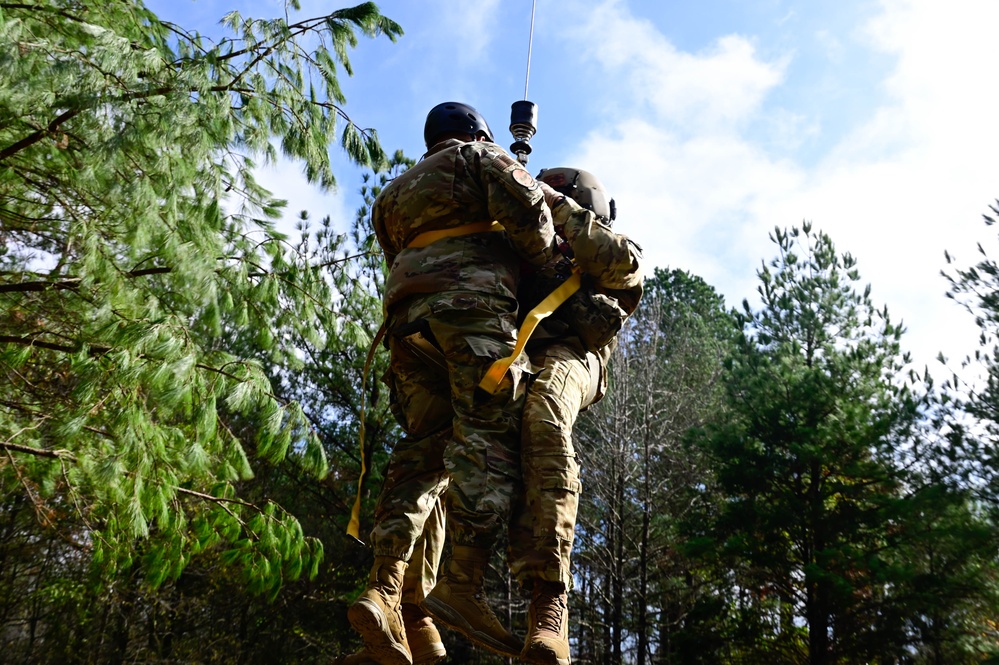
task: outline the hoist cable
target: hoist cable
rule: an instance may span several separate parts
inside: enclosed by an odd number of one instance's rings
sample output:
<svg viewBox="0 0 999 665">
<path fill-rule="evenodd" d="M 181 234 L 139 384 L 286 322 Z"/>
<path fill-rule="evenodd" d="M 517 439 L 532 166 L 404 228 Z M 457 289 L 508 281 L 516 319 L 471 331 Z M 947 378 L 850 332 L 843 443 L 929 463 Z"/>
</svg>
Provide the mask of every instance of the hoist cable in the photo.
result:
<svg viewBox="0 0 999 665">
<path fill-rule="evenodd" d="M 534 29 L 537 0 L 533 0 L 532 7 L 531 21 L 529 39 L 529 43 L 527 57 L 527 66 L 525 78 L 525 88 L 524 99 L 528 100 L 528 90 L 533 42 Z"/>
</svg>

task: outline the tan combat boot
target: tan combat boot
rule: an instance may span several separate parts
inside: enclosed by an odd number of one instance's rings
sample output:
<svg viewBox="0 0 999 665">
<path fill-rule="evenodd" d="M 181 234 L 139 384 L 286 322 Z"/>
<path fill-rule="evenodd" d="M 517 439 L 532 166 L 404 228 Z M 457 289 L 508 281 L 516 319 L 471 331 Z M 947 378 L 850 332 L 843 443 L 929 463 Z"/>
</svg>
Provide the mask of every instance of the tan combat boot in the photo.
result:
<svg viewBox="0 0 999 665">
<path fill-rule="evenodd" d="M 409 603 L 403 603 L 401 608 L 408 644 L 411 650 L 414 665 L 432 665 L 446 656 L 446 651 L 440 636 L 432 620 L 419 606 Z M 366 647 L 359 652 L 345 656 L 335 661 L 333 665 L 380 665 L 379 661 L 375 658 L 372 652 Z"/>
<path fill-rule="evenodd" d="M 446 656 L 446 651 L 440 635 L 431 619 L 422 608 L 415 604 L 409 603 L 403 603 L 401 607 L 408 642 L 411 652 L 414 665 L 431 665 Z"/>
<path fill-rule="evenodd" d="M 454 546 L 450 563 L 447 571 L 424 601 L 423 607 L 435 619 L 464 635 L 474 643 L 501 655 L 516 658 L 520 655 L 522 643 L 503 626 L 486 602 L 483 585 L 485 572 L 491 554 L 490 550 L 464 546 Z"/>
<path fill-rule="evenodd" d="M 412 665 L 413 661 L 410 654 L 400 608 L 403 579 L 407 564 L 402 560 L 392 557 L 376 556 L 370 575 L 367 588 L 348 610 L 348 618 L 352 626 L 361 636 L 365 644 L 365 650 L 369 652 L 383 665 Z"/>
<path fill-rule="evenodd" d="M 568 619 L 567 594 L 563 583 L 535 580 L 528 616 L 528 636 L 523 650 L 520 656 L 522 660 L 535 665 L 570 665 L 570 656 L 568 638 Z"/>
</svg>

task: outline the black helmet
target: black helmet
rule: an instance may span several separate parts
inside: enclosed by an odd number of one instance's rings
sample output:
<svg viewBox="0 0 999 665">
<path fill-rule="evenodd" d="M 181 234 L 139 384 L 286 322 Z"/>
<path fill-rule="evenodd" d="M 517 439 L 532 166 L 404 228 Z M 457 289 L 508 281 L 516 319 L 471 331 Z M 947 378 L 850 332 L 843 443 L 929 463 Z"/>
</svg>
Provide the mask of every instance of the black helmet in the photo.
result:
<svg viewBox="0 0 999 665">
<path fill-rule="evenodd" d="M 544 182 L 558 192 L 571 198 L 581 206 L 593 212 L 605 223 L 610 224 L 616 217 L 616 205 L 614 199 L 609 197 L 601 182 L 592 174 L 584 170 L 566 167 L 544 169 L 538 174 L 537 179 Z"/>
<path fill-rule="evenodd" d="M 425 125 L 424 136 L 426 147 L 429 148 L 439 142 L 440 138 L 448 134 L 458 133 L 476 136 L 480 133 L 484 134 L 486 139 L 492 142 L 493 136 L 485 119 L 471 106 L 457 102 L 445 102 L 434 107 L 428 114 Z"/>
</svg>

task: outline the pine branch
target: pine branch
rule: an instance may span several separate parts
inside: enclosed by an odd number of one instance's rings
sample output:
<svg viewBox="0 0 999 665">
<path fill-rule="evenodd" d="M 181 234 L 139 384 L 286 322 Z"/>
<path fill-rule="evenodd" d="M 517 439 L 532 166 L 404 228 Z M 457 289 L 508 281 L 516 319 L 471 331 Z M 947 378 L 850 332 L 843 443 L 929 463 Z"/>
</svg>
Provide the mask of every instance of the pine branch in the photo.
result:
<svg viewBox="0 0 999 665">
<path fill-rule="evenodd" d="M 42 449 L 5 442 L 0 442 L 0 448 L 14 452 L 29 454 L 34 456 L 55 459 L 66 459 L 75 460 L 75 456 L 68 450 L 54 450 Z"/>
<path fill-rule="evenodd" d="M 83 106 L 65 111 L 50 122 L 47 126 L 36 131 L 24 138 L 0 151 L 0 162 L 41 140 L 52 133 L 62 124 L 83 112 L 97 106 L 97 101 Z M 101 100 L 102 104 L 110 101 L 123 102 L 145 99 L 150 97 L 166 95 L 173 92 L 181 91 L 168 86 L 164 86 L 145 91 L 126 93 L 115 99 L 109 100 Z M 257 91 L 251 89 L 243 90 L 233 87 L 235 80 L 229 84 L 210 87 L 207 91 L 212 92 L 242 92 L 251 95 Z M 197 89 L 193 88 L 182 92 L 189 93 L 199 93 Z"/>
<path fill-rule="evenodd" d="M 197 89 L 181 90 L 166 86 L 140 92 L 131 92 L 111 100 L 104 100 L 104 103 L 113 102 L 126 102 L 146 99 L 150 97 L 166 95 L 179 92 L 204 94 L 206 92 L 234 92 L 253 97 L 264 97 L 273 107 L 282 108 L 282 104 L 269 98 L 269 94 L 262 94 L 254 88 L 234 87 L 244 73 L 242 73 L 228 84 L 212 86 L 203 91 Z M 83 112 L 96 106 L 97 102 L 66 111 L 55 118 L 45 127 L 34 132 L 19 141 L 0 150 L 0 162 L 33 145 L 52 133 L 62 124 Z M 357 129 L 361 136 L 369 138 L 370 132 L 357 126 L 340 107 L 333 103 L 320 101 L 310 101 L 309 103 L 335 113 Z"/>
<path fill-rule="evenodd" d="M 290 31 L 298 30 L 298 32 L 290 35 L 290 39 L 310 30 L 315 29 L 316 25 L 325 21 L 329 18 L 336 16 L 337 12 L 328 16 L 311 18 L 303 20 L 287 26 Z M 246 48 L 217 57 L 220 62 L 242 56 L 257 50 L 257 47 L 253 48 Z M 268 48 L 268 52 L 274 51 L 278 43 L 272 45 Z M 234 81 L 239 79 L 245 73 L 245 69 Z M 258 61 L 261 58 L 257 58 L 254 62 Z M 287 38 L 281 41 L 287 41 Z"/>
<path fill-rule="evenodd" d="M 260 509 L 254 504 L 237 499 L 229 499 L 220 497 L 216 497 L 211 495 L 180 487 L 175 487 L 177 493 L 191 496 L 215 503 L 225 508 L 225 504 L 235 504 L 250 508 L 260 513 Z"/>
<path fill-rule="evenodd" d="M 42 341 L 30 336 L 20 336 L 0 335 L 0 343 L 11 343 L 41 348 L 68 353 L 74 353 L 80 350 L 78 346 L 63 345 Z M 89 346 L 91 355 L 98 355 L 107 353 L 111 351 L 111 347 L 95 346 Z"/>
<path fill-rule="evenodd" d="M 12 284 L 0 284 L 0 293 L 23 292 L 40 292 L 54 289 L 59 290 L 76 289 L 83 278 L 68 278 L 58 282 L 40 281 L 24 282 Z"/>
<path fill-rule="evenodd" d="M 47 7 L 35 4 L 31 5 L 27 4 L 13 3 L 0 3 L 0 9 L 21 9 L 31 11 L 43 11 L 52 13 L 78 23 L 86 23 L 83 19 L 61 10 L 51 7 Z"/>
<path fill-rule="evenodd" d="M 35 292 L 46 291 L 52 289 L 61 290 L 77 288 L 83 278 L 76 277 L 74 278 L 66 278 L 57 282 L 41 281 L 24 282 L 13 284 L 0 284 L 0 293 L 17 292 Z M 165 267 L 147 269 L 130 271 L 122 274 L 127 277 L 137 277 L 155 274 L 166 274 L 172 272 L 172 268 Z"/>
<path fill-rule="evenodd" d="M 362 257 L 380 255 L 381 251 L 366 251 L 360 253 L 332 260 L 311 266 L 315 268 L 324 268 L 329 267 Z"/>
<path fill-rule="evenodd" d="M 198 363 L 195 367 L 216 373 L 222 376 L 224 376 L 238 382 L 242 382 L 246 380 L 232 374 L 221 369 Z"/>
<path fill-rule="evenodd" d="M 76 116 L 84 109 L 80 108 L 68 110 L 58 116 L 49 123 L 46 127 L 35 132 L 15 143 L 0 151 L 0 162 L 22 150 L 38 142 L 56 130 L 60 125 Z"/>
</svg>

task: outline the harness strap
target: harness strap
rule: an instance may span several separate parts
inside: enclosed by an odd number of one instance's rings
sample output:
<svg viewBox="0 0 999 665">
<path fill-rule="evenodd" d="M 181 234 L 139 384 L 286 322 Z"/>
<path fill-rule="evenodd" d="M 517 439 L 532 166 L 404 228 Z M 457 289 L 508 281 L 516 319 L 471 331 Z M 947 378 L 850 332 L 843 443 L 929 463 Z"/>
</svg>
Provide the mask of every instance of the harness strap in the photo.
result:
<svg viewBox="0 0 999 665">
<path fill-rule="evenodd" d="M 478 233 L 491 232 L 499 232 L 504 230 L 503 226 L 497 221 L 486 221 L 484 222 L 476 222 L 449 228 L 436 230 L 426 231 L 415 236 L 406 246 L 407 249 L 412 248 L 423 248 L 439 240 L 446 238 L 456 237 Z"/>
<path fill-rule="evenodd" d="M 516 344 L 512 355 L 494 361 L 479 384 L 480 388 L 494 395 L 509 368 L 524 349 L 531 336 L 539 323 L 553 312 L 581 287 L 581 271 L 578 266 L 574 266 L 572 274 L 528 313 L 518 331 Z"/>
<path fill-rule="evenodd" d="M 360 471 L 357 483 L 357 491 L 354 503 L 351 510 L 351 515 L 347 529 L 347 534 L 360 541 L 359 533 L 360 523 L 360 510 L 363 481 L 366 473 L 365 452 L 364 448 L 365 430 L 366 384 L 375 353 L 386 332 L 386 324 L 383 322 L 376 334 L 369 349 L 363 370 L 362 379 L 359 427 Z"/>
</svg>

